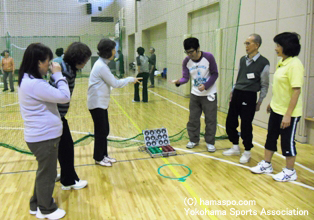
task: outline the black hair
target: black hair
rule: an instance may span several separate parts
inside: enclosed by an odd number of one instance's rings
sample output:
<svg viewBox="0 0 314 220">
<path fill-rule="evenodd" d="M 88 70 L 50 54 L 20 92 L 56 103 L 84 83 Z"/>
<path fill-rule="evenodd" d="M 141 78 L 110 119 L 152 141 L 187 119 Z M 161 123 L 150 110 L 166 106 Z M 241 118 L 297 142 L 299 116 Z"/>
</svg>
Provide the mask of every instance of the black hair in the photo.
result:
<svg viewBox="0 0 314 220">
<path fill-rule="evenodd" d="M 287 56 L 293 56 L 291 57 L 297 56 L 299 55 L 301 48 L 300 41 L 300 35 L 294 32 L 284 32 L 275 36 L 274 39 L 273 39 L 275 43 L 279 44 L 283 49 L 283 54 L 285 54 Z"/>
<path fill-rule="evenodd" d="M 138 47 L 137 49 L 137 53 L 140 55 L 144 55 L 145 49 L 142 47 Z"/>
<path fill-rule="evenodd" d="M 1 56 L 5 56 L 5 52 L 8 52 L 6 53 L 10 54 L 9 50 L 4 50 L 1 54 Z"/>
<path fill-rule="evenodd" d="M 86 44 L 79 42 L 74 42 L 68 46 L 64 55 L 63 60 L 71 66 L 71 68 L 75 71 L 77 70 L 76 67 L 77 64 L 82 64 L 84 63 L 91 57 L 92 53 L 90 49 Z"/>
<path fill-rule="evenodd" d="M 42 79 L 42 76 L 39 71 L 39 61 L 44 62 L 47 58 L 52 61 L 53 55 L 53 54 L 50 48 L 45 45 L 41 43 L 33 43 L 28 46 L 24 53 L 21 65 L 19 69 L 18 84 L 20 86 L 22 82 L 23 76 L 24 78 L 24 73 L 31 75 L 35 78 Z"/>
<path fill-rule="evenodd" d="M 58 57 L 62 56 L 64 52 L 63 53 L 63 48 L 57 48 L 55 52 L 55 53 Z"/>
<path fill-rule="evenodd" d="M 193 37 L 185 39 L 183 44 L 184 46 L 184 48 L 186 51 L 192 48 L 196 50 L 200 47 L 199 42 L 200 41 L 196 38 Z"/>
<path fill-rule="evenodd" d="M 98 53 L 99 56 L 103 58 L 108 59 L 112 56 L 112 50 L 115 48 L 116 44 L 115 42 L 107 38 L 103 38 L 103 40 L 102 38 L 98 44 L 97 48 L 99 52 Z"/>
</svg>

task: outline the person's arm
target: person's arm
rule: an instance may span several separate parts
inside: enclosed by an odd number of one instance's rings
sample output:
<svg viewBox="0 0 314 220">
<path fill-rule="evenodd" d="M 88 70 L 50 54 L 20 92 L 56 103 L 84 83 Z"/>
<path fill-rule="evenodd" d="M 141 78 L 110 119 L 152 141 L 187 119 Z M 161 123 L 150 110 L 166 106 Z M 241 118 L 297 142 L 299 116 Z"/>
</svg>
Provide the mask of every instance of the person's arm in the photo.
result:
<svg viewBox="0 0 314 220">
<path fill-rule="evenodd" d="M 0 71 L 1 69 L 2 75 L 3 73 L 3 58 L 1 61 Z"/>
<path fill-rule="evenodd" d="M 150 62 L 152 66 L 151 67 L 150 73 L 151 71 L 152 73 L 155 69 L 156 61 L 156 56 L 157 55 L 153 54 L 150 59 Z"/>
<path fill-rule="evenodd" d="M 266 65 L 263 70 L 261 74 L 261 89 L 258 102 L 257 101 L 256 107 L 256 111 L 259 111 L 263 100 L 266 96 L 268 91 L 269 85 L 269 72 L 270 66 L 268 65 Z"/>
<path fill-rule="evenodd" d="M 60 71 L 55 73 L 50 76 L 53 77 L 56 83 L 56 88 L 50 85 L 50 84 L 43 80 L 37 83 L 33 88 L 33 93 L 36 99 L 48 102 L 55 103 L 59 103 L 63 104 L 64 103 L 68 103 L 70 100 L 70 93 L 67 81 L 66 80 L 62 75 Z"/>
<path fill-rule="evenodd" d="M 121 79 L 116 79 L 112 73 L 111 72 L 109 68 L 105 66 L 103 66 L 99 71 L 100 77 L 105 83 L 114 88 L 121 88 L 125 86 L 129 83 L 133 83 L 137 82 L 137 78 L 131 77 L 129 77 Z"/>
<path fill-rule="evenodd" d="M 12 75 L 14 75 L 15 69 L 14 60 L 15 59 L 11 58 L 12 70 Z"/>
<path fill-rule="evenodd" d="M 301 92 L 301 88 L 299 87 L 294 87 L 296 88 L 292 88 L 292 94 L 288 109 L 287 110 L 282 120 L 281 125 L 281 129 L 284 129 L 290 126 L 292 112 L 293 112 L 297 103 Z"/>
<path fill-rule="evenodd" d="M 137 65 L 138 73 L 140 73 L 140 68 L 141 64 L 140 60 L 140 56 L 136 57 L 136 59 L 137 63 L 136 61 Z"/>
<path fill-rule="evenodd" d="M 189 60 L 189 57 L 186 57 L 183 62 L 182 65 L 182 78 L 181 78 L 177 80 L 173 80 L 172 83 L 173 83 L 178 87 L 183 84 L 187 83 L 189 81 L 190 77 L 189 69 L 187 68 L 187 64 Z"/>
<path fill-rule="evenodd" d="M 200 85 L 198 89 L 201 91 L 203 91 L 209 89 L 216 81 L 218 77 L 218 70 L 217 65 L 215 59 L 213 55 L 208 53 L 203 53 L 203 56 L 208 60 L 210 64 L 210 68 L 209 70 L 210 74 L 210 78 L 203 84 Z"/>
</svg>

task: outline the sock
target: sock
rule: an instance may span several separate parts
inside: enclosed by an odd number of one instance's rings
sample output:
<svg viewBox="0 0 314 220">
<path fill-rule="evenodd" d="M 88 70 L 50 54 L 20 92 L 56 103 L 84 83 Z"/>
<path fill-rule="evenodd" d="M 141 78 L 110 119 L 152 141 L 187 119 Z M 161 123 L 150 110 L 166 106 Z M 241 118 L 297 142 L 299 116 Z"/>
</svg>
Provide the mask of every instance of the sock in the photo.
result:
<svg viewBox="0 0 314 220">
<path fill-rule="evenodd" d="M 235 144 L 234 143 L 232 148 L 235 149 L 239 149 L 239 145 Z"/>
<path fill-rule="evenodd" d="M 264 160 L 267 164 L 271 164 L 271 162 L 268 162 Z"/>
<path fill-rule="evenodd" d="M 289 171 L 294 171 L 294 168 L 291 169 L 286 167 L 286 169 L 291 170 Z"/>
</svg>

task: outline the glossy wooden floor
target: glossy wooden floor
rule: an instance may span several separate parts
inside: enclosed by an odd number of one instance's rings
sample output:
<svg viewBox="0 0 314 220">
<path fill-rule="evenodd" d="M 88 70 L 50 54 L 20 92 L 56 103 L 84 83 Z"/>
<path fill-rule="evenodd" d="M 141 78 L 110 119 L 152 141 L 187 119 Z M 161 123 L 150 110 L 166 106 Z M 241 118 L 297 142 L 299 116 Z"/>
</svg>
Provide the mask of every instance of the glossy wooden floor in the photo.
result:
<svg viewBox="0 0 314 220">
<path fill-rule="evenodd" d="M 254 147 L 251 160 L 248 164 L 242 165 L 238 163 L 239 156 L 226 157 L 222 155 L 222 151 L 232 145 L 226 140 L 218 140 L 215 145 L 218 150 L 214 153 L 207 153 L 204 140 L 195 148 L 190 150 L 185 147 L 187 140 L 182 140 L 172 144 L 177 150 L 178 155 L 165 158 L 150 158 L 148 154 L 138 151 L 138 146 L 126 148 L 109 148 L 110 155 L 119 161 L 110 168 L 96 166 L 92 157 L 93 153 L 93 142 L 75 148 L 75 162 L 76 170 L 80 178 L 88 181 L 88 187 L 80 190 L 65 191 L 61 190 L 60 183 L 55 184 L 54 197 L 60 208 L 66 209 L 67 214 L 64 219 L 93 219 L 97 220 L 106 219 L 263 219 L 314 219 L 314 164 L 313 160 L 314 150 L 313 146 L 297 143 L 298 154 L 296 167 L 298 178 L 295 182 L 283 183 L 275 182 L 270 175 L 254 175 L 247 169 L 263 159 L 263 147 L 267 130 L 254 126 Z M 149 103 L 132 103 L 133 95 L 133 86 L 129 84 L 126 88 L 113 90 L 109 109 L 110 131 L 110 137 L 130 138 L 142 132 L 140 130 L 167 127 L 170 136 L 185 128 L 189 115 L 188 108 L 189 100 L 163 89 L 157 87 L 149 90 Z M 37 167 L 37 163 L 34 157 L 1 147 L 0 152 L 0 219 L 37 219 L 28 213 L 29 207 L 29 199 L 32 194 L 33 186 Z M 17 146 L 23 144 L 23 123 L 19 114 L 17 99 L 17 94 L 1 93 L 1 142 L 13 136 L 12 144 Z M 87 79 L 79 79 L 74 92 L 70 111 L 67 117 L 75 140 L 80 132 L 93 132 L 93 126 L 91 118 L 86 106 Z M 163 178 L 158 174 L 157 169 L 166 163 L 173 163 L 184 164 L 192 170 L 192 174 L 184 182 Z M 162 168 L 162 173 L 173 177 L 186 175 L 189 170 L 178 166 Z M 274 174 L 280 172 L 286 161 L 279 155 L 275 155 L 273 159 Z M 268 215 L 263 211 L 285 211 L 294 209 L 299 211 L 297 216 L 279 215 Z M 219 112 L 218 121 L 224 127 L 225 114 Z M 242 201 L 250 202 L 249 206 L 236 204 Z M 218 135 L 223 134 L 225 130 L 219 126 Z M 235 204 L 218 204 L 231 201 Z M 306 210 L 309 215 L 301 216 L 301 211 L 306 214 Z M 202 132 L 205 125 L 202 118 Z M 207 215 L 210 211 L 214 215 Z"/>
</svg>

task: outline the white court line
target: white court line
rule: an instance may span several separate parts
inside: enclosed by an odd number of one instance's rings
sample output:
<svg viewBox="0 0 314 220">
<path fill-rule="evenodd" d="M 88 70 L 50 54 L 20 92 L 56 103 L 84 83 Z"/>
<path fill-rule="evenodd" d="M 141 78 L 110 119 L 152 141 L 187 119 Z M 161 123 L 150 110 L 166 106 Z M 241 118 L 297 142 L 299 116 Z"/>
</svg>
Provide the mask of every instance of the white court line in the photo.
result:
<svg viewBox="0 0 314 220">
<path fill-rule="evenodd" d="M 189 111 L 189 109 L 176 103 L 173 101 L 150 90 L 147 90 L 150 92 L 170 102 L 188 111 Z M 295 162 L 295 164 L 304 169 L 312 173 L 314 173 L 314 170 L 311 169 L 297 162 Z M 282 158 L 286 158 L 284 156 L 276 152 L 275 151 L 275 155 L 276 155 Z M 258 143 L 254 141 L 253 140 L 253 144 L 255 144 L 260 147 L 263 148 L 264 148 L 263 146 Z M 226 129 L 225 127 L 219 124 L 216 124 L 222 128 Z M 202 118 L 204 118 L 203 115 Z"/>
<path fill-rule="evenodd" d="M 14 103 L 6 105 L 0 106 L 3 108 L 9 106 L 11 106 L 19 104 L 17 101 L 16 103 Z"/>
<path fill-rule="evenodd" d="M 185 152 L 190 153 L 204 157 L 212 159 L 226 163 L 236 166 L 244 168 L 250 170 L 250 167 L 227 160 L 223 159 L 208 155 L 201 153 L 194 152 L 192 151 L 179 148 L 173 148 L 176 150 Z M 314 190 L 314 187 L 311 186 L 300 182 L 293 181 L 289 181 L 290 183 L 294 184 L 310 189 L 310 190 Z M 266 175 L 272 176 L 275 174 L 267 174 Z M 257 173 L 256 175 L 258 175 Z"/>
<path fill-rule="evenodd" d="M 8 127 L 0 127 L 0 129 L 5 130 L 24 130 L 24 128 L 20 128 Z"/>
</svg>

